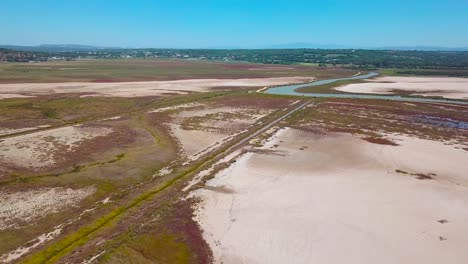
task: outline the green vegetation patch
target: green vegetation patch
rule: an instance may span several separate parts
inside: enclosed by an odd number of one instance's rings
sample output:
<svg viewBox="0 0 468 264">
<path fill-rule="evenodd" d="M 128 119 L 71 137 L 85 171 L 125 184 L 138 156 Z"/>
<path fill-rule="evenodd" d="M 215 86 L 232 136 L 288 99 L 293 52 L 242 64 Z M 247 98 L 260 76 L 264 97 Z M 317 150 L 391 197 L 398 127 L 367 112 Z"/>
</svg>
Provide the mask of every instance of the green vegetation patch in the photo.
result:
<svg viewBox="0 0 468 264">
<path fill-rule="evenodd" d="M 342 80 L 340 81 L 332 82 L 332 83 L 315 86 L 312 86 L 300 88 L 296 89 L 297 92 L 306 93 L 318 93 L 335 94 L 346 93 L 335 89 L 334 88 L 342 86 L 349 84 L 362 83 L 367 82 L 364 80 Z"/>
<path fill-rule="evenodd" d="M 142 235 L 133 239 L 128 243 L 116 249 L 114 253 L 105 259 L 105 263 L 158 263 L 177 264 L 190 263 L 190 256 L 191 254 L 188 246 L 184 243 L 180 242 L 176 236 L 171 234 L 161 234 L 155 235 L 150 234 L 146 235 Z"/>
<path fill-rule="evenodd" d="M 385 75 L 400 76 L 435 76 L 456 77 L 468 77 L 468 70 L 466 69 L 388 69 L 380 71 Z"/>
</svg>

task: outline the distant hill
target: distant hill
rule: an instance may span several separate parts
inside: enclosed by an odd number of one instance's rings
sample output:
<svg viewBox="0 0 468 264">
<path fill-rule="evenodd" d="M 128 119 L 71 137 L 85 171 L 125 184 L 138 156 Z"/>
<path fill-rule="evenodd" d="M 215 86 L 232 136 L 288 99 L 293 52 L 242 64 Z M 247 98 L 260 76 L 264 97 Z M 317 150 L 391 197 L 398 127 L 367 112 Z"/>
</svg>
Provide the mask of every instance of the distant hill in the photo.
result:
<svg viewBox="0 0 468 264">
<path fill-rule="evenodd" d="M 421 51 L 468 51 L 468 47 L 448 47 L 426 46 L 396 46 L 376 47 L 372 47 L 354 46 L 348 45 L 326 44 L 317 44 L 302 42 L 295 43 L 289 43 L 274 45 L 267 46 L 264 48 L 271 49 L 358 49 L 381 50 L 398 50 L 403 51 L 407 50 L 410 51 L 414 50 Z"/>
<path fill-rule="evenodd" d="M 349 49 L 353 47 L 343 45 L 329 44 L 317 44 L 301 42 L 296 42 L 294 43 L 277 44 L 273 45 L 266 46 L 263 48 L 270 49 Z"/>
<path fill-rule="evenodd" d="M 401 51 L 408 50 L 427 51 L 468 51 L 468 47 L 454 47 L 444 47 L 426 46 L 398 46 L 394 47 L 384 47 L 378 48 L 376 49 L 383 50 L 403 50 Z"/>
<path fill-rule="evenodd" d="M 23 51 L 27 51 L 50 52 L 65 52 L 86 51 L 94 51 L 108 49 L 121 49 L 117 47 L 105 47 L 93 46 L 73 44 L 43 44 L 36 46 L 29 46 L 7 45 L 0 45 L 0 48 L 2 48 Z"/>
<path fill-rule="evenodd" d="M 326 44 L 316 44 L 304 42 L 297 42 L 293 43 L 278 44 L 259 47 L 254 49 L 331 49 L 329 50 L 338 49 L 356 49 L 379 50 L 393 50 L 404 51 L 406 50 L 411 51 L 415 50 L 420 51 L 468 51 L 468 47 L 463 48 L 463 47 L 458 48 L 448 47 L 424 46 L 399 46 L 377 47 L 360 47 L 348 45 Z M 22 51 L 51 52 L 79 52 L 94 51 L 114 49 L 123 50 L 139 50 L 134 48 L 111 47 L 95 46 L 72 44 L 42 44 L 44 45 L 32 46 L 6 45 L 0 45 L 0 48 Z M 248 48 L 242 48 L 238 46 L 213 46 L 204 48 L 202 49 L 215 49 L 220 50 L 227 49 L 250 49 Z M 190 48 L 175 48 L 182 50 Z"/>
</svg>

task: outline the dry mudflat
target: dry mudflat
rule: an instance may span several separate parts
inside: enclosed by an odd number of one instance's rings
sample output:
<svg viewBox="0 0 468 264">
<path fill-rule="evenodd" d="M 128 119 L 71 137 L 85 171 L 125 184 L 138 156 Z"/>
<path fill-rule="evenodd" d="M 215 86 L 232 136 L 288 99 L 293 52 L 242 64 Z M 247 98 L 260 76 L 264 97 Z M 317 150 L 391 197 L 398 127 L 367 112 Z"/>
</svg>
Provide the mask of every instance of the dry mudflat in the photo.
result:
<svg viewBox="0 0 468 264">
<path fill-rule="evenodd" d="M 211 150 L 215 149 L 230 139 L 238 133 L 242 131 L 270 112 L 266 110 L 226 107 L 207 107 L 202 105 L 193 109 L 184 111 L 174 116 L 173 122 L 169 125 L 174 136 L 181 144 L 184 154 L 191 159 L 195 159 Z"/>
<path fill-rule="evenodd" d="M 76 148 L 84 141 L 93 139 L 97 137 L 101 137 L 106 136 L 112 133 L 112 129 L 108 127 L 67 126 L 60 128 L 37 132 L 4 139 L 0 143 L 0 164 L 7 165 L 11 165 L 22 168 L 29 169 L 34 169 L 49 168 L 53 166 L 57 163 L 57 159 L 62 158 L 65 153 L 73 151 Z"/>
<path fill-rule="evenodd" d="M 157 170 L 172 160 L 176 154 L 167 132 L 156 124 L 151 124 L 142 113 L 140 116 L 113 116 L 80 124 L 50 128 L 42 126 L 43 130 L 5 137 L 0 140 L 0 235 L 0 263 L 14 262 L 42 246 L 46 243 L 63 235 L 74 225 L 86 223 L 90 217 L 98 216 L 114 202 L 114 195 L 118 196 L 153 174 Z M 13 128 L 3 130 L 6 134 L 20 131 Z M 24 132 L 34 127 L 28 126 Z"/>
<path fill-rule="evenodd" d="M 344 92 L 355 93 L 384 94 L 395 94 L 399 92 L 409 93 L 410 95 L 427 96 L 438 96 L 451 99 L 468 99 L 468 78 L 436 77 L 397 77 L 387 76 L 369 80 L 364 83 L 348 84 L 334 89 Z"/>
<path fill-rule="evenodd" d="M 154 115 L 156 119 L 165 120 L 165 124 L 180 147 L 180 158 L 184 157 L 191 161 L 195 160 L 219 147 L 247 129 L 263 117 L 282 107 L 287 106 L 290 100 L 281 100 L 270 102 L 271 105 L 266 106 L 262 106 L 261 101 L 242 98 L 238 98 L 233 100 L 224 102 L 223 99 L 215 103 L 192 103 L 154 110 L 148 113 Z M 268 99 L 263 100 L 268 102 Z"/>
<path fill-rule="evenodd" d="M 17 228 L 23 225 L 33 225 L 35 220 L 42 218 L 49 214 L 59 212 L 69 207 L 75 206 L 85 198 L 92 194 L 97 190 L 93 187 L 77 189 L 66 188 L 60 187 L 54 188 L 42 188 L 20 192 L 5 192 L 0 190 L 0 230 L 11 228 Z"/>
<path fill-rule="evenodd" d="M 193 192 L 201 201 L 196 210 L 196 218 L 204 232 L 204 237 L 212 247 L 215 263 L 429 263 L 465 263 L 468 259 L 468 235 L 466 225 L 468 218 L 468 158 L 466 150 L 438 141 L 402 135 L 386 135 L 396 146 L 371 143 L 348 133 L 334 133 L 326 135 L 319 135 L 291 128 L 282 128 L 261 148 L 243 155 L 229 167 L 217 173 L 213 179 L 207 182 L 207 187 Z"/>
<path fill-rule="evenodd" d="M 195 208 L 195 219 L 200 225 L 218 263 L 464 263 L 467 259 L 468 234 L 465 227 L 468 220 L 468 160 L 464 109 L 442 105 L 435 109 L 424 106 L 379 101 L 367 106 L 353 101 L 328 101 L 310 104 L 310 111 L 299 112 L 279 125 L 288 127 L 278 130 L 264 145 L 252 143 L 244 149 L 237 150 L 194 177 L 183 190 L 183 196 L 188 192 L 202 201 Z M 178 161 L 193 161 L 204 157 L 275 111 L 296 102 L 291 99 L 246 93 L 206 98 L 198 102 L 168 106 L 143 113 L 123 114 L 109 106 L 109 116 L 92 122 L 46 129 L 61 122 L 54 120 L 28 122 L 6 119 L 0 133 L 0 179 L 5 180 L 0 192 L 0 232 L 15 241 L 0 242 L 0 261 L 15 261 L 68 231 L 68 226 L 85 224 L 89 215 L 98 216 L 111 206 L 118 207 L 127 197 L 125 192 L 152 178 L 157 183 L 171 177 L 171 165 Z M 257 87 L 311 81 L 306 76 L 256 79 L 214 79 L 113 83 L 66 83 L 0 84 L 0 96 L 38 96 L 30 100 L 39 100 L 44 95 L 93 97 L 79 99 L 92 102 L 100 97 L 127 97 L 162 96 L 240 87 Z M 177 209 L 167 225 L 153 219 L 152 209 L 137 221 L 131 218 L 122 230 L 136 230 L 141 235 L 160 227 L 165 236 L 170 226 L 182 237 L 200 236 L 200 241 L 186 243 L 195 254 L 194 246 L 206 247 L 195 223 L 191 221 L 190 205 L 186 204 L 188 209 L 181 218 Z M 136 254 L 145 257 L 155 248 L 142 241 L 139 246 L 149 247 L 150 251 L 135 249 Z M 89 256 L 94 260 L 112 248 L 101 246 L 105 250 Z M 83 260 L 84 253 L 78 248 L 74 257 Z M 106 104 L 99 105 L 98 109 L 117 98 L 105 98 Z M 92 248 L 102 245 L 100 241 L 86 246 Z M 150 259 L 160 260 L 160 255 L 155 253 Z M 389 145 L 375 133 L 394 143 Z M 139 221 L 151 224 L 142 229 Z M 38 127 L 45 130 L 25 133 Z M 20 131 L 26 134 L 6 136 Z M 198 189 L 211 176 L 205 187 Z M 188 221 L 193 226 L 186 230 Z M 182 222 L 173 225 L 173 219 Z"/>
<path fill-rule="evenodd" d="M 0 84 L 0 99 L 20 97 L 26 97 L 55 94 L 77 93 L 81 93 L 85 96 L 127 97 L 162 96 L 173 94 L 187 94 L 191 92 L 204 92 L 209 91 L 213 88 L 255 87 L 307 82 L 315 79 L 311 77 L 273 77 L 271 78 L 257 78 L 235 79 L 195 79 L 168 81 L 116 82 L 105 83 L 83 82 L 55 83 L 24 83 Z"/>
<path fill-rule="evenodd" d="M 28 126 L 21 128 L 12 128 L 0 127 L 0 136 L 13 134 L 18 133 L 25 132 L 38 129 L 45 128 L 49 127 L 51 125 L 37 125 L 39 126 L 29 127 Z"/>
</svg>

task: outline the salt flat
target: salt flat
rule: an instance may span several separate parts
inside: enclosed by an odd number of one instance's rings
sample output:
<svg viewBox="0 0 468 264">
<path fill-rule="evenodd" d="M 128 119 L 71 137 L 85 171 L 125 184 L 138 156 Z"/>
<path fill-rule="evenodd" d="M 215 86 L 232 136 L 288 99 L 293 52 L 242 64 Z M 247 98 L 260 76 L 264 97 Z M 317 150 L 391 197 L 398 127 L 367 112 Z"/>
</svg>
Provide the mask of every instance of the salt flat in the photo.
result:
<svg viewBox="0 0 468 264">
<path fill-rule="evenodd" d="M 70 93 L 84 93 L 88 96 L 124 97 L 147 96 L 159 96 L 171 93 L 186 94 L 190 92 L 204 92 L 216 87 L 254 87 L 306 82 L 313 80 L 315 78 L 307 77 L 276 77 L 274 78 L 255 78 L 233 79 L 195 79 L 168 81 L 121 82 L 102 83 L 84 82 L 54 83 L 26 83 L 0 84 L 0 99 L 4 98 L 25 97 L 53 94 Z"/>
<path fill-rule="evenodd" d="M 266 115 L 272 111 L 269 110 L 249 108 L 231 107 L 216 107 L 200 104 L 189 104 L 183 105 L 178 108 L 167 108 L 153 113 L 176 110 L 180 111 L 171 115 L 171 123 L 167 124 L 173 136 L 180 144 L 182 151 L 181 155 L 187 156 L 190 160 L 194 160 L 225 143 Z"/>
<path fill-rule="evenodd" d="M 208 188 L 198 190 L 191 194 L 201 199 L 195 217 L 204 232 L 204 237 L 212 248 L 216 263 L 407 263 L 466 263 L 468 259 L 468 230 L 466 225 L 468 218 L 468 156 L 466 151 L 440 142 L 404 136 L 392 136 L 399 146 L 373 144 L 348 134 L 318 136 L 298 130 L 287 128 L 281 130 L 259 151 L 246 153 L 227 169 L 221 171 L 207 183 Z M 432 175 L 432 179 L 418 179 L 417 174 Z"/>
<path fill-rule="evenodd" d="M 71 151 L 85 141 L 100 137 L 106 136 L 112 132 L 112 128 L 101 127 L 67 126 L 59 128 L 22 135 L 4 139 L 0 143 L 0 165 L 11 164 L 19 167 L 40 169 L 41 168 L 47 168 L 55 165 L 57 156 L 62 156 L 67 151 Z"/>
<path fill-rule="evenodd" d="M 354 93 L 386 94 L 394 94 L 399 90 L 408 92 L 412 95 L 429 96 L 439 96 L 451 99 L 468 99 L 468 78 L 436 77 L 399 77 L 387 76 L 369 80 L 364 83 L 348 84 L 334 89 L 345 92 Z"/>
<path fill-rule="evenodd" d="M 8 193 L 0 190 L 0 230 L 18 227 L 22 224 L 32 224 L 31 222 L 52 213 L 56 213 L 69 207 L 75 206 L 82 200 L 96 191 L 94 187 L 89 187 L 75 190 L 70 188 L 57 187 L 55 188 L 45 188 L 25 191 L 13 192 Z"/>
</svg>

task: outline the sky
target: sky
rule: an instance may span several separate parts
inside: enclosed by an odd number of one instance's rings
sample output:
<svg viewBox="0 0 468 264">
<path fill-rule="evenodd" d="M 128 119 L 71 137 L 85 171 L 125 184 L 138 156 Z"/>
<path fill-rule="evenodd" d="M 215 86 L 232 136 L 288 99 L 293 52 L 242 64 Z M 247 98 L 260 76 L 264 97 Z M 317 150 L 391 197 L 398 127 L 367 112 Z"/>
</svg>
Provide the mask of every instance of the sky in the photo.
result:
<svg viewBox="0 0 468 264">
<path fill-rule="evenodd" d="M 265 48 L 277 45 L 293 43 L 327 44 L 354 47 L 435 46 L 440 47 L 468 47 L 468 0 L 289 0 L 285 1 L 267 0 L 96 0 L 0 0 L 0 45 L 78 44 L 117 47 L 150 48 Z"/>
</svg>

